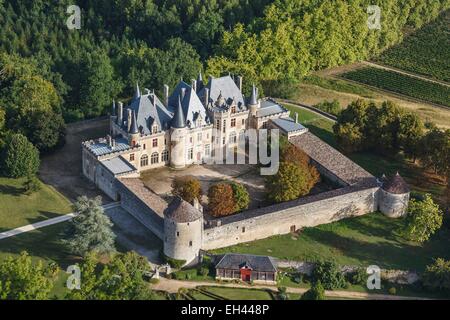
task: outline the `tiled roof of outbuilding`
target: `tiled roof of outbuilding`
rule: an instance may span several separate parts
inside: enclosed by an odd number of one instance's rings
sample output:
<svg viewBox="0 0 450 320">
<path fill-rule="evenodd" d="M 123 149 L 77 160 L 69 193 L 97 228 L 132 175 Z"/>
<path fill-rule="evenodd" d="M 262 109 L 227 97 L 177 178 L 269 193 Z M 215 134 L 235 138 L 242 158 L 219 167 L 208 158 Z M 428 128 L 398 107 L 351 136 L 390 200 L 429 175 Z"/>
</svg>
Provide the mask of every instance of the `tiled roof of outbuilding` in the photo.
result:
<svg viewBox="0 0 450 320">
<path fill-rule="evenodd" d="M 255 271 L 275 272 L 277 271 L 276 264 L 271 257 L 267 256 L 263 256 L 243 254 L 225 254 L 216 266 L 216 268 L 223 269 L 231 269 L 238 270 L 245 265 L 246 265 Z"/>
</svg>

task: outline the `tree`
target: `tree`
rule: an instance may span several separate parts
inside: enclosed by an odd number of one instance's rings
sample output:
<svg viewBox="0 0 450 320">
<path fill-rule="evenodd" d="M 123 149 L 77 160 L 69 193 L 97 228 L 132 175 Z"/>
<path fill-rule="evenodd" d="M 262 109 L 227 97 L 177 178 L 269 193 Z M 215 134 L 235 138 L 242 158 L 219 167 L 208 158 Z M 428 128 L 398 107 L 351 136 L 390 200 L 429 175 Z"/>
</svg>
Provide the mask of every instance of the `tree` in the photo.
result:
<svg viewBox="0 0 450 320">
<path fill-rule="evenodd" d="M 325 291 L 320 281 L 316 281 L 312 286 L 312 287 L 301 296 L 300 300 L 325 300 Z"/>
<path fill-rule="evenodd" d="M 101 205 L 101 197 L 90 199 L 84 196 L 78 198 L 74 205 L 75 211 L 78 215 L 72 219 L 68 228 L 66 231 L 66 239 L 64 242 L 72 253 L 84 256 L 89 252 L 94 252 L 98 254 L 108 254 L 116 252 L 114 244 L 115 236 L 111 228 L 113 225 L 108 216 L 106 216 Z"/>
<path fill-rule="evenodd" d="M 312 273 L 312 279 L 316 282 L 320 282 L 326 290 L 331 290 L 340 288 L 344 288 L 346 285 L 346 280 L 344 275 L 337 264 L 333 261 L 324 261 L 326 262 L 321 261 L 321 262 L 316 263 Z"/>
<path fill-rule="evenodd" d="M 441 227 L 443 219 L 443 214 L 439 207 L 432 199 L 430 194 L 425 194 L 423 200 L 410 199 L 408 210 L 408 215 L 406 221 L 405 234 L 408 239 L 419 242 L 425 242 Z"/>
<path fill-rule="evenodd" d="M 131 250 L 130 252 L 114 255 L 110 261 L 106 264 L 98 262 L 95 253 L 88 253 L 80 267 L 81 275 L 81 283 L 80 290 L 73 290 L 67 294 L 66 298 L 73 300 L 144 300 L 153 298 L 153 293 L 149 288 L 143 277 L 146 273 L 151 271 L 150 265 L 145 257 L 141 256 Z"/>
<path fill-rule="evenodd" d="M 280 202 L 292 200 L 309 193 L 314 184 L 318 181 L 319 177 L 315 175 L 316 172 L 309 166 L 300 165 L 290 162 L 280 162 L 279 170 L 275 175 L 267 176 L 265 183 L 267 196 L 269 200 L 276 202 Z"/>
<path fill-rule="evenodd" d="M 233 195 L 234 201 L 236 204 L 235 212 L 240 211 L 247 209 L 250 202 L 250 197 L 248 192 L 245 186 L 242 184 L 235 182 L 230 182 L 231 186 L 233 190 Z"/>
<path fill-rule="evenodd" d="M 35 175 L 38 170 L 40 162 L 39 157 L 39 151 L 30 143 L 26 137 L 20 134 L 13 134 L 7 141 L 4 151 L 2 167 L 5 175 L 14 178 L 16 178 Z"/>
<path fill-rule="evenodd" d="M 190 176 L 185 176 L 181 177 L 177 177 L 173 180 L 172 185 L 172 194 L 180 197 L 186 201 L 192 204 L 194 199 L 197 198 L 200 202 L 202 194 L 202 190 L 200 181 L 194 177 Z"/>
<path fill-rule="evenodd" d="M 53 286 L 53 284 L 51 280 L 47 278 L 45 269 L 40 261 L 35 264 L 27 252 L 23 252 L 17 257 L 8 256 L 4 261 L 0 263 L 0 299 L 17 300 L 43 300 L 48 299 L 48 296 Z"/>
<path fill-rule="evenodd" d="M 313 106 L 321 110 L 334 115 L 338 115 L 341 110 L 341 108 L 340 104 L 338 100 L 334 99 L 333 101 L 324 101 Z"/>
<path fill-rule="evenodd" d="M 349 123 L 339 125 L 335 125 L 333 128 L 336 140 L 341 149 L 348 153 L 351 153 L 359 151 L 363 148 L 363 140 L 364 142 L 363 136 L 359 128 L 355 124 Z"/>
<path fill-rule="evenodd" d="M 66 126 L 63 118 L 61 114 L 50 111 L 38 111 L 31 116 L 26 126 L 27 135 L 32 143 L 42 152 L 48 152 L 63 144 L 65 135 Z"/>
<path fill-rule="evenodd" d="M 213 185 L 209 188 L 208 192 L 209 210 L 212 215 L 218 217 L 222 216 L 226 216 L 235 212 L 236 208 L 236 204 L 234 200 L 233 190 L 230 184 L 226 183 L 220 183 Z"/>
<path fill-rule="evenodd" d="M 427 266 L 425 271 L 422 276 L 422 282 L 427 289 L 434 290 L 450 290 L 450 261 L 447 261 L 441 258 L 437 258 L 433 264 Z"/>
</svg>

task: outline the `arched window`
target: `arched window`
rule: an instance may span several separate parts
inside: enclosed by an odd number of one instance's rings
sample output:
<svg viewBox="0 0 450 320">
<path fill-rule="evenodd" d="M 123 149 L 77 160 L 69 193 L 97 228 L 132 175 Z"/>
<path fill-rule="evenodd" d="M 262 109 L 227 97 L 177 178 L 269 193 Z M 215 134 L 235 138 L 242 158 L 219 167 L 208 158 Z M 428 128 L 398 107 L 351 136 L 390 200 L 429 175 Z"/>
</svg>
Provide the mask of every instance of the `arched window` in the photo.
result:
<svg viewBox="0 0 450 320">
<path fill-rule="evenodd" d="M 141 167 L 148 166 L 149 162 L 148 156 L 147 155 L 143 155 L 141 158 L 140 163 L 141 161 Z"/>
<path fill-rule="evenodd" d="M 169 154 L 168 150 L 164 150 L 161 155 L 161 159 L 162 158 L 161 160 L 164 162 L 168 162 L 169 160 Z"/>
<path fill-rule="evenodd" d="M 232 114 L 236 113 L 236 106 L 232 106 L 231 108 L 231 112 Z"/>
<path fill-rule="evenodd" d="M 152 153 L 151 158 L 151 164 L 155 164 L 159 162 L 159 154 L 157 152 L 153 152 L 155 153 Z"/>
</svg>

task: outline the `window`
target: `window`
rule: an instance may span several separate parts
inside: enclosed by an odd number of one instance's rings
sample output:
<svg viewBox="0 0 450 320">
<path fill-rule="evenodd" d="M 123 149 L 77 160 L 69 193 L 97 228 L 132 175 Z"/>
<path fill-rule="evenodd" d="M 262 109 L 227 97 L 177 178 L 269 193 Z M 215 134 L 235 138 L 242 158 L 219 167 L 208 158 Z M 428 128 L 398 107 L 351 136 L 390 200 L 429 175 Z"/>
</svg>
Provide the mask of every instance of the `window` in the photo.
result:
<svg viewBox="0 0 450 320">
<path fill-rule="evenodd" d="M 179 232 L 177 230 L 177 236 L 179 236 Z"/>
<path fill-rule="evenodd" d="M 164 138 L 164 145 L 167 145 L 167 140 L 168 139 Z"/>
<path fill-rule="evenodd" d="M 205 145 L 205 154 L 206 156 L 210 156 L 210 145 L 208 144 L 209 145 Z"/>
<path fill-rule="evenodd" d="M 236 125 L 236 119 L 231 119 L 231 127 L 235 127 Z"/>
<path fill-rule="evenodd" d="M 158 139 L 153 139 L 152 141 L 152 145 L 153 147 L 157 147 L 158 145 Z"/>
<path fill-rule="evenodd" d="M 231 111 L 231 113 L 236 113 L 236 106 L 232 106 Z"/>
<path fill-rule="evenodd" d="M 188 160 L 192 160 L 193 158 L 193 150 L 191 147 L 188 151 Z"/>
<path fill-rule="evenodd" d="M 134 161 L 135 157 L 134 159 L 134 154 L 130 154 L 130 161 Z"/>
<path fill-rule="evenodd" d="M 229 143 L 233 144 L 236 143 L 237 139 L 236 134 L 237 133 L 233 132 L 231 133 L 230 134 L 229 139 Z"/>
<path fill-rule="evenodd" d="M 146 150 L 146 144 L 143 144 L 143 149 Z"/>
<path fill-rule="evenodd" d="M 263 129 L 267 129 L 267 121 L 265 122 L 263 122 L 262 127 Z"/>
<path fill-rule="evenodd" d="M 143 155 L 141 158 L 141 167 L 148 166 L 149 160 L 148 161 L 148 157 L 147 155 Z"/>
<path fill-rule="evenodd" d="M 242 123 L 241 121 L 242 125 L 245 125 L 245 119 L 242 119 Z"/>
<path fill-rule="evenodd" d="M 193 136 L 189 137 L 189 143 L 193 143 L 193 137 L 191 137 Z"/>
<path fill-rule="evenodd" d="M 223 137 L 222 142 L 223 145 L 225 145 L 226 141 L 225 137 Z"/>
<path fill-rule="evenodd" d="M 216 120 L 216 129 L 220 129 L 220 120 Z"/>
<path fill-rule="evenodd" d="M 189 246 L 192 247 L 192 241 L 189 241 Z"/>
<path fill-rule="evenodd" d="M 154 134 L 158 132 L 158 126 L 156 125 L 152 127 L 152 133 Z"/>
<path fill-rule="evenodd" d="M 197 141 L 200 142 L 202 141 L 202 133 L 198 133 L 197 136 Z"/>
<path fill-rule="evenodd" d="M 169 154 L 168 150 L 164 150 L 162 153 L 161 157 L 163 158 L 161 159 L 164 163 L 165 162 L 169 161 Z"/>
<path fill-rule="evenodd" d="M 151 156 L 151 164 L 155 164 L 159 162 L 159 154 L 156 152 L 154 152 Z"/>
<path fill-rule="evenodd" d="M 225 134 L 226 130 L 226 120 L 223 120 L 223 131 Z"/>
<path fill-rule="evenodd" d="M 242 227 L 242 233 L 245 233 L 245 227 Z"/>
</svg>

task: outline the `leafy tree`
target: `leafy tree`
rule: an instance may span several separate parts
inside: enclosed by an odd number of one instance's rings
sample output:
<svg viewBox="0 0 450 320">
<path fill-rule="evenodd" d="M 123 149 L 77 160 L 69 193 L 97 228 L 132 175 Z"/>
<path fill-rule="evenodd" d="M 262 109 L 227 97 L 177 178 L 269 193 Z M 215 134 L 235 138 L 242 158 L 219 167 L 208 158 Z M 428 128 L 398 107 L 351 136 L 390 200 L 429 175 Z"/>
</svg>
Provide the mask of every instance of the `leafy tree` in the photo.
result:
<svg viewBox="0 0 450 320">
<path fill-rule="evenodd" d="M 447 261 L 441 258 L 437 258 L 433 264 L 427 266 L 425 271 L 422 275 L 422 282 L 427 289 L 434 290 L 450 290 L 450 261 Z"/>
<path fill-rule="evenodd" d="M 77 216 L 71 220 L 69 227 L 66 231 L 66 238 L 64 242 L 72 253 L 84 256 L 89 252 L 94 252 L 98 254 L 109 254 L 115 252 L 115 245 L 114 247 L 115 236 L 111 228 L 113 225 L 108 216 L 106 216 L 101 205 L 101 197 L 90 199 L 84 196 L 78 198 L 74 205 Z"/>
<path fill-rule="evenodd" d="M 330 101 L 324 101 L 319 103 L 313 106 L 321 110 L 334 115 L 338 115 L 341 110 L 341 107 L 339 101 L 335 99 L 336 100 Z"/>
<path fill-rule="evenodd" d="M 220 183 L 213 185 L 209 188 L 208 192 L 209 210 L 212 215 L 218 217 L 222 216 L 226 216 L 235 212 L 236 208 L 236 204 L 234 199 L 233 190 L 232 186 L 227 183 Z"/>
<path fill-rule="evenodd" d="M 420 142 L 423 137 L 424 133 L 424 125 L 417 114 L 413 113 L 407 113 L 400 118 L 399 138 L 399 142 L 403 149 L 406 155 L 410 157 L 415 161 L 417 157 L 420 153 Z"/>
<path fill-rule="evenodd" d="M 338 125 L 333 127 L 336 140 L 339 145 L 341 149 L 348 153 L 351 153 L 359 151 L 362 149 L 364 139 L 362 134 L 360 130 L 355 124 L 349 123 L 344 123 L 346 124 Z"/>
<path fill-rule="evenodd" d="M 446 176 L 450 170 L 450 129 L 445 130 L 445 131 L 438 128 L 434 125 L 432 125 L 430 130 L 427 133 L 421 140 L 420 145 L 420 151 L 419 158 L 421 163 L 427 168 L 433 169 L 435 173 Z"/>
<path fill-rule="evenodd" d="M 151 299 L 153 295 L 143 277 L 145 273 L 150 271 L 150 267 L 146 258 L 132 251 L 122 254 L 116 254 L 108 263 L 104 264 L 97 261 L 95 253 L 89 253 L 80 267 L 81 275 L 81 283 L 80 290 L 73 290 L 67 294 L 67 299 L 80 300 L 138 300 Z"/>
<path fill-rule="evenodd" d="M 173 180 L 172 185 L 172 194 L 180 197 L 186 201 L 192 204 L 194 199 L 196 198 L 201 201 L 202 190 L 200 181 L 194 177 L 190 176 L 185 176 L 183 177 L 177 177 Z"/>
<path fill-rule="evenodd" d="M 47 152 L 52 150 L 64 143 L 65 132 L 66 126 L 63 118 L 61 114 L 50 111 L 38 111 L 33 114 L 27 122 L 29 121 L 26 126 L 27 135 L 32 143 L 42 152 Z"/>
<path fill-rule="evenodd" d="M 405 229 L 405 234 L 408 239 L 419 242 L 425 242 L 441 227 L 443 219 L 443 214 L 438 205 L 434 203 L 434 202 L 429 194 L 425 194 L 423 200 L 411 199 L 409 203 L 407 221 Z"/>
<path fill-rule="evenodd" d="M 312 285 L 310 289 L 303 294 L 300 299 L 301 300 L 325 300 L 325 290 L 320 281 L 318 281 Z"/>
<path fill-rule="evenodd" d="M 46 277 L 46 271 L 41 261 L 35 264 L 27 252 L 23 252 L 17 257 L 8 256 L 3 262 L 0 262 L 0 299 L 17 300 L 43 300 L 48 299 L 49 294 L 53 286 L 52 281 Z"/>
<path fill-rule="evenodd" d="M 20 134 L 13 134 L 7 142 L 3 152 L 3 161 L 2 165 L 5 175 L 11 177 L 16 178 L 35 175 L 38 170 L 40 162 L 39 157 L 39 151 L 30 143 L 26 137 Z"/>
<path fill-rule="evenodd" d="M 250 201 L 250 196 L 245 186 L 242 184 L 235 182 L 230 182 L 233 192 L 234 201 L 236 204 L 235 212 L 240 211 L 247 209 L 249 205 Z"/>
<path fill-rule="evenodd" d="M 312 274 L 312 278 L 316 283 L 319 282 L 322 284 L 325 289 L 330 290 L 341 288 L 344 288 L 346 285 L 346 280 L 344 275 L 341 271 L 338 265 L 333 261 L 317 262 L 314 268 Z"/>
</svg>

